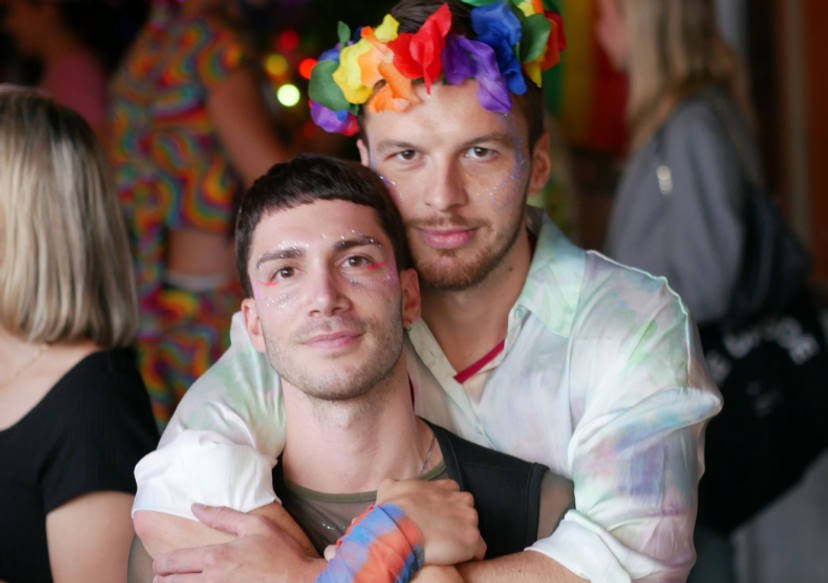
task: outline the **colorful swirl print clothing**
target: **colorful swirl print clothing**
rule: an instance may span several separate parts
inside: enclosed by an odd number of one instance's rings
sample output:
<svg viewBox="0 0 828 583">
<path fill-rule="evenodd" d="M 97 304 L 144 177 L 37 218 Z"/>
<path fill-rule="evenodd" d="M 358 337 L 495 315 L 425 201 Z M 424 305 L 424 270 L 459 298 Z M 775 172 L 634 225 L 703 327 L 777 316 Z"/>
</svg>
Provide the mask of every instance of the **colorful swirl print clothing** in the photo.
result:
<svg viewBox="0 0 828 583">
<path fill-rule="evenodd" d="M 165 285 L 165 260 L 169 229 L 197 231 L 231 236 L 236 200 L 242 189 L 241 179 L 233 169 L 206 107 L 209 92 L 248 60 L 249 54 L 233 29 L 215 17 L 177 18 L 170 8 L 157 5 L 144 29 L 129 52 L 111 87 L 112 161 L 120 195 L 128 222 L 135 261 L 142 320 L 138 343 L 140 368 L 153 402 L 154 413 L 160 425 L 165 424 L 185 390 L 227 349 L 229 318 L 238 307 L 241 295 L 238 284 L 229 284 L 201 294 Z"/>
<path fill-rule="evenodd" d="M 414 387 L 416 414 L 470 441 L 542 465 L 573 482 L 576 508 L 567 512 L 552 535 L 536 542 L 529 550 L 543 553 L 584 579 L 597 582 L 684 582 L 695 558 L 693 546 L 697 484 L 703 472 L 704 426 L 722 408 L 721 396 L 707 373 L 693 322 L 681 300 L 662 279 L 618 264 L 597 253 L 576 248 L 539 209 L 531 209 L 528 216 L 537 244 L 523 290 L 510 312 L 504 350 L 462 384 L 425 322 L 417 321 L 408 333 L 406 347 L 408 371 Z M 284 445 L 285 415 L 279 380 L 266 359 L 252 347 L 238 314 L 231 329 L 232 347 L 186 395 L 161 440 L 160 448 L 136 466 L 138 492 L 133 510 L 154 510 L 191 517 L 189 505 L 203 495 L 212 504 L 249 510 L 276 500 L 270 470 Z"/>
</svg>

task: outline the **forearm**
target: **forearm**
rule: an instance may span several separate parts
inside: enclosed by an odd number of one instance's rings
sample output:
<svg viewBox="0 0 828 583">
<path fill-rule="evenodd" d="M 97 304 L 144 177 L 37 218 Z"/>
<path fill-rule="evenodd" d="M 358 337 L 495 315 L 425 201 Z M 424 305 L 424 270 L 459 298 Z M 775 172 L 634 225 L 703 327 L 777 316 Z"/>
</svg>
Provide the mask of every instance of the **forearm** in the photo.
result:
<svg viewBox="0 0 828 583">
<path fill-rule="evenodd" d="M 184 548 L 193 548 L 225 543 L 234 540 L 235 536 L 209 527 L 199 522 L 164 513 L 148 511 L 137 511 L 134 518 L 135 530 L 149 554 L 154 558 L 161 554 Z M 268 519 L 280 530 L 295 540 L 306 554 L 313 557 L 318 556 L 307 536 L 278 502 L 275 502 L 249 512 L 249 514 L 262 516 Z"/>
<path fill-rule="evenodd" d="M 577 576 L 552 559 L 538 552 L 526 551 L 490 560 L 469 562 L 457 566 L 457 570 L 465 583 L 499 583 L 503 581 L 509 581 L 513 583 L 568 583 L 585 582 L 586 580 Z"/>
</svg>

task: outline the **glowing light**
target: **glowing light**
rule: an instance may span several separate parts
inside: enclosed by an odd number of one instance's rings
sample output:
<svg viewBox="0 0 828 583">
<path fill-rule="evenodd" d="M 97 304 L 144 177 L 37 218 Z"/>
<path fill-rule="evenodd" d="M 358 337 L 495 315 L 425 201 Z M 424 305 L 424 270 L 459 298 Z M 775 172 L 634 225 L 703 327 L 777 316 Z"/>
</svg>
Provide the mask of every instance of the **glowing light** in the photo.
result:
<svg viewBox="0 0 828 583">
<path fill-rule="evenodd" d="M 279 35 L 278 41 L 281 48 L 291 51 L 296 49 L 299 45 L 300 41 L 300 37 L 298 33 L 292 30 L 287 30 L 289 31 L 285 31 Z"/>
<path fill-rule="evenodd" d="M 265 61 L 265 68 L 268 73 L 269 74 L 274 77 L 278 77 L 283 75 L 287 72 L 288 66 L 288 61 L 284 56 L 277 54 L 270 54 Z"/>
<path fill-rule="evenodd" d="M 311 72 L 317 61 L 314 59 L 309 58 L 302 61 L 299 66 L 299 71 L 301 76 L 306 79 L 311 79 Z"/>
<path fill-rule="evenodd" d="M 293 107 L 300 101 L 301 97 L 299 89 L 295 86 L 291 84 L 285 84 L 280 87 L 277 92 L 277 99 L 284 107 Z"/>
</svg>

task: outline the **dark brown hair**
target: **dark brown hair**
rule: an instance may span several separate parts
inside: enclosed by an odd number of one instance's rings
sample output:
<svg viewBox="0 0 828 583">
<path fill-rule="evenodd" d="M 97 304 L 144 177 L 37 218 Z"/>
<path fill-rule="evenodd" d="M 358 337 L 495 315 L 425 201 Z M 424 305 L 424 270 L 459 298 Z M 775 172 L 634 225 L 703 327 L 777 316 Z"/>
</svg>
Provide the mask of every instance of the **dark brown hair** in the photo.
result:
<svg viewBox="0 0 828 583">
<path fill-rule="evenodd" d="M 341 200 L 372 208 L 381 227 L 392 244 L 397 269 L 401 271 L 411 266 L 410 254 L 401 216 L 381 178 L 373 170 L 353 162 L 320 155 L 301 155 L 285 163 L 277 164 L 255 182 L 243 199 L 236 222 L 236 262 L 240 280 L 246 297 L 252 297 L 252 287 L 247 270 L 255 228 L 266 214 L 313 203 L 318 200 Z"/>
</svg>

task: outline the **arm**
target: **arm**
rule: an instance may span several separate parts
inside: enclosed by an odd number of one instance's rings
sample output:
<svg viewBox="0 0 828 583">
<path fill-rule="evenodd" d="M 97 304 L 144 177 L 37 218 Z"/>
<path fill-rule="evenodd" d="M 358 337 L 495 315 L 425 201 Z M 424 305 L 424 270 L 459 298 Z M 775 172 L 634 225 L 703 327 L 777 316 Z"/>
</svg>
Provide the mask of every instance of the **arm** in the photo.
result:
<svg viewBox="0 0 828 583">
<path fill-rule="evenodd" d="M 250 185 L 273 165 L 286 160 L 290 153 L 277 137 L 274 122 L 262 95 L 256 76 L 248 65 L 235 71 L 210 90 L 207 105 L 210 116 L 214 123 L 222 142 L 230 156 L 234 167 L 241 175 L 246 185 Z"/>
<path fill-rule="evenodd" d="M 49 513 L 46 519 L 47 539 L 53 578 L 56 583 L 111 583 L 126 580 L 127 565 L 130 545 L 134 533 L 129 515 L 133 496 L 116 492 L 95 492 L 74 498 Z"/>
<path fill-rule="evenodd" d="M 573 430 L 568 447 L 567 464 L 574 486 L 577 508 L 568 512 L 554 534 L 531 547 L 577 575 L 592 581 L 684 581 L 694 561 L 693 534 L 696 512 L 696 489 L 703 470 L 703 432 L 705 423 L 721 409 L 721 397 L 707 374 L 693 323 L 681 302 L 663 281 L 613 265 L 597 256 L 590 258 L 590 268 L 602 276 L 585 281 L 582 301 L 591 306 L 573 325 L 569 383 Z"/>
<path fill-rule="evenodd" d="M 204 524 L 239 537 L 231 543 L 177 551 L 159 556 L 155 563 L 160 583 L 174 582 L 178 576 L 189 573 L 192 583 L 203 581 L 219 581 L 224 583 L 301 582 L 313 583 L 328 565 L 324 560 L 308 558 L 296 543 L 273 526 L 269 521 L 224 508 L 194 508 L 193 511 Z M 468 494 L 460 492 L 456 484 L 449 480 L 430 482 L 411 480 L 396 482 L 386 480 L 380 487 L 381 502 L 404 509 L 408 527 L 421 534 L 422 556 L 432 564 L 450 564 L 484 556 L 485 546 L 477 530 L 477 514 Z M 401 557 L 395 545 L 389 554 L 370 555 L 383 558 L 379 566 L 372 563 L 363 568 L 363 573 L 392 573 L 402 565 L 389 566 L 389 557 Z M 343 572 L 356 571 L 362 567 L 361 552 L 353 554 L 359 564 L 331 564 L 326 581 L 344 581 Z M 350 539 L 350 548 L 343 555 L 351 555 L 350 551 L 367 542 L 368 546 L 377 539 L 365 539 L 363 534 Z M 379 547 L 391 548 L 390 543 L 381 543 Z"/>
<path fill-rule="evenodd" d="M 234 540 L 236 536 L 209 527 L 199 522 L 165 513 L 149 511 L 137 511 L 134 517 L 135 531 L 149 555 L 154 558 L 178 549 L 200 547 L 225 543 Z M 266 518 L 281 531 L 291 537 L 308 556 L 314 557 L 318 555 L 304 532 L 277 501 L 249 512 L 249 514 Z"/>
</svg>

